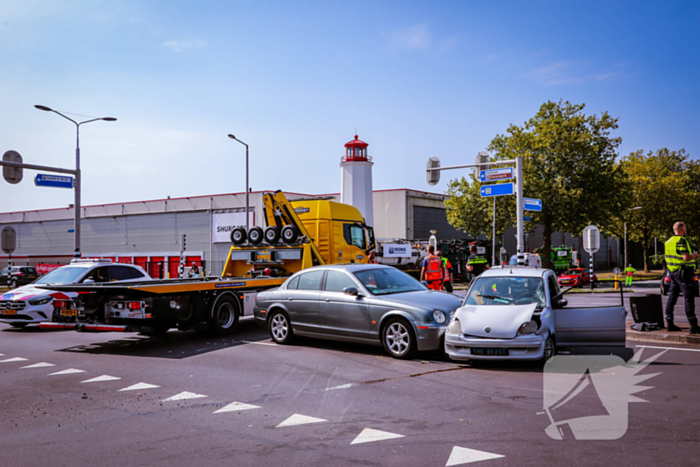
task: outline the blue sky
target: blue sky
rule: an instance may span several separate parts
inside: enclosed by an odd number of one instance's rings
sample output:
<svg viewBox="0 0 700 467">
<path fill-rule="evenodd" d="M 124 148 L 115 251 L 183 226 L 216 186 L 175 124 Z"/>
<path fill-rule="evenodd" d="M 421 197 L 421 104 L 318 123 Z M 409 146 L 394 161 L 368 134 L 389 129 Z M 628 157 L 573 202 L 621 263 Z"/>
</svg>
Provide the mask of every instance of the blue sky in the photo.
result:
<svg viewBox="0 0 700 467">
<path fill-rule="evenodd" d="M 73 167 L 75 134 L 72 125 L 58 116 L 33 109 L 34 103 L 86 116 L 115 116 L 118 122 L 94 122 L 81 127 L 83 205 L 244 191 L 245 182 L 244 148 L 225 136 L 232 132 L 251 146 L 251 188 L 312 193 L 339 192 L 342 146 L 358 132 L 374 158 L 374 189 L 406 188 L 443 192 L 446 180 L 463 174 L 443 172 L 443 180 L 436 188 L 426 185 L 424 168 L 428 157 L 439 156 L 445 166 L 471 162 L 495 135 L 532 117 L 544 101 L 561 99 L 586 104 L 586 113 L 608 112 L 619 119 L 622 155 L 640 149 L 685 148 L 694 159 L 700 155 L 700 2 L 587 1 L 295 2 L 239 1 L 2 0 L 0 12 L 0 150 L 17 149 L 28 163 Z M 32 171 L 19 186 L 0 181 L 1 212 L 62 207 L 72 203 L 72 191 L 34 187 Z"/>
</svg>

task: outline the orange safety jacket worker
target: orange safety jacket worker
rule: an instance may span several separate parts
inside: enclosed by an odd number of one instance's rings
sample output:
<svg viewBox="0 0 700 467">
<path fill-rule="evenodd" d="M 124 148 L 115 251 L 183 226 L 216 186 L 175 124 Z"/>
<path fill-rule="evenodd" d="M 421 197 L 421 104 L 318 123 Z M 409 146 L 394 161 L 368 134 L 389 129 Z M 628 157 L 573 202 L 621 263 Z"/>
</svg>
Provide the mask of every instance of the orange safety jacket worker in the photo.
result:
<svg viewBox="0 0 700 467">
<path fill-rule="evenodd" d="M 443 281 L 443 266 L 442 259 L 439 257 L 434 255 L 430 255 L 425 259 L 426 271 L 426 279 L 428 282 L 435 281 Z"/>
</svg>

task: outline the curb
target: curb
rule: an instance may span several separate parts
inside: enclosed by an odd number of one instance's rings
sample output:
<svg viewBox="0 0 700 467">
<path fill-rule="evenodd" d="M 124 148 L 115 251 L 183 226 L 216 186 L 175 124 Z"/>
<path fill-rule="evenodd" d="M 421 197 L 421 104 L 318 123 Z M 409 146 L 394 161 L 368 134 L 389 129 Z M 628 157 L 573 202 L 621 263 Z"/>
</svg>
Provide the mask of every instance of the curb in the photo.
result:
<svg viewBox="0 0 700 467">
<path fill-rule="evenodd" d="M 599 294 L 612 293 L 619 294 L 621 290 L 608 289 L 596 290 L 584 289 L 580 290 L 576 289 L 566 293 L 569 294 Z M 623 289 L 623 293 L 633 293 L 633 289 Z"/>
<path fill-rule="evenodd" d="M 700 335 L 676 334 L 663 333 L 658 331 L 645 332 L 635 331 L 627 329 L 626 334 L 626 338 L 630 340 L 652 342 L 662 342 L 680 344 L 700 345 Z"/>
</svg>

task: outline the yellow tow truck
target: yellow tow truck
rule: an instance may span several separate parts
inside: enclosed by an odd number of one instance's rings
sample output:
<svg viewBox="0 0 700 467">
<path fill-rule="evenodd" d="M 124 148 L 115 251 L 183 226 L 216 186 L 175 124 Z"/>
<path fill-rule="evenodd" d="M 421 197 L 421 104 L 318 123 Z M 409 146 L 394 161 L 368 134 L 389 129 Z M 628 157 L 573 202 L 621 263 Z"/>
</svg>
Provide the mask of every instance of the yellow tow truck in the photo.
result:
<svg viewBox="0 0 700 467">
<path fill-rule="evenodd" d="M 55 322 L 44 322 L 39 327 L 71 329 L 82 331 L 134 331 L 150 334 L 161 334 L 174 327 L 181 330 L 205 329 L 217 335 L 226 335 L 234 330 L 240 316 L 252 314 L 257 293 L 280 285 L 292 274 L 309 267 L 334 263 L 367 263 L 368 253 L 375 248 L 373 229 L 366 225 L 359 211 L 355 207 L 324 199 L 288 200 L 282 191 L 263 195 L 266 229 L 256 226 L 246 232 L 245 227 L 236 227 L 231 233 L 232 245 L 221 276 L 189 279 L 169 279 L 119 284 L 100 284 L 51 286 L 51 290 L 79 292 L 78 299 L 56 301 Z"/>
</svg>

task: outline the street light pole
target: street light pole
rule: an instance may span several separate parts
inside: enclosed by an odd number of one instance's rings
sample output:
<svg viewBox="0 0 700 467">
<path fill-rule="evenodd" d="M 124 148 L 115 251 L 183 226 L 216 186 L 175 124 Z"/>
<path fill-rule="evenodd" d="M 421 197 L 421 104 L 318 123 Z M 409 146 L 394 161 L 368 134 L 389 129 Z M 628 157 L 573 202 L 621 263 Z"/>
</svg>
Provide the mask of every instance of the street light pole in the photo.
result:
<svg viewBox="0 0 700 467">
<path fill-rule="evenodd" d="M 228 137 L 242 144 L 246 147 L 246 207 L 245 211 L 246 227 L 246 232 L 250 231 L 249 220 L 249 191 L 250 193 L 249 186 L 249 149 L 248 145 L 231 134 L 229 134 Z"/>
<path fill-rule="evenodd" d="M 76 164 L 75 175 L 74 198 L 74 258 L 80 258 L 81 254 L 81 181 L 80 158 L 79 135 L 80 125 L 100 120 L 105 121 L 116 121 L 116 118 L 110 117 L 96 118 L 81 122 L 77 122 L 57 111 L 45 106 L 39 105 L 34 106 L 38 109 L 55 113 L 70 121 L 76 125 Z"/>
</svg>

